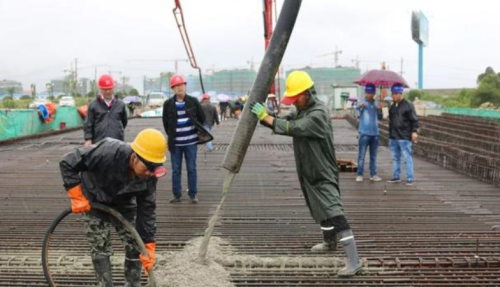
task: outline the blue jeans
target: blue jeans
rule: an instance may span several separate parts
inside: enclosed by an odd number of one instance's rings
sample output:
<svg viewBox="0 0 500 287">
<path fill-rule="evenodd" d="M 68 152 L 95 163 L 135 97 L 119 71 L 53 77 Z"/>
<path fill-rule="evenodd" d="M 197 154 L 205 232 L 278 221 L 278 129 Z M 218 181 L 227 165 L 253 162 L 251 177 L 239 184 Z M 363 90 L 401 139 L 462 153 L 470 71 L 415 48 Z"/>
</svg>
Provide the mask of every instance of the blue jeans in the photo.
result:
<svg viewBox="0 0 500 287">
<path fill-rule="evenodd" d="M 379 136 L 373 136 L 360 134 L 358 144 L 359 148 L 358 159 L 358 165 L 357 176 L 363 176 L 365 155 L 369 146 L 370 154 L 370 177 L 376 176 L 377 162 L 376 164 L 377 158 L 377 154 L 379 143 Z"/>
<path fill-rule="evenodd" d="M 208 151 L 211 151 L 213 148 L 212 142 L 211 141 L 206 143 L 206 147 Z M 204 127 L 210 134 L 212 131 L 213 126 L 212 128 L 212 126 L 204 125 Z"/>
<path fill-rule="evenodd" d="M 171 152 L 172 179 L 172 190 L 175 197 L 180 197 L 182 194 L 181 178 L 182 162 L 183 154 L 186 162 L 187 169 L 188 185 L 188 195 L 193 198 L 197 193 L 197 170 L 196 166 L 197 152 L 197 144 L 193 144 L 186 146 L 175 146 L 173 152 Z"/>
<path fill-rule="evenodd" d="M 393 178 L 400 179 L 401 171 L 401 154 L 403 154 L 406 164 L 406 180 L 414 180 L 414 174 L 413 165 L 412 152 L 411 148 L 412 146 L 412 142 L 408 140 L 395 140 L 389 139 L 389 147 L 391 151 L 392 156 L 393 168 Z"/>
</svg>

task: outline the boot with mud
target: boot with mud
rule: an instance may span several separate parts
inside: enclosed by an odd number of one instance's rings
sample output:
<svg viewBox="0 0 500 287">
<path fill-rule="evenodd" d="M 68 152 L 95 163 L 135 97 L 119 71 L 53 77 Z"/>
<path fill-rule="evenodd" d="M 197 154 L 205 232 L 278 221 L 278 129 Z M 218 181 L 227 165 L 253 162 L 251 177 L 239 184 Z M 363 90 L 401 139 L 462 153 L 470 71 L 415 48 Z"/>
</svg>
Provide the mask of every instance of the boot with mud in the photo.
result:
<svg viewBox="0 0 500 287">
<path fill-rule="evenodd" d="M 340 240 L 343 246 L 347 256 L 347 261 L 345 267 L 338 271 L 338 277 L 349 277 L 353 276 L 362 271 L 362 264 L 359 259 L 356 245 L 353 233 L 350 229 L 340 232 L 341 239 Z"/>
<path fill-rule="evenodd" d="M 112 276 L 112 272 L 110 258 L 109 256 L 98 256 L 92 260 L 98 284 L 97 283 L 96 287 L 113 287 Z"/>
<path fill-rule="evenodd" d="M 140 279 L 141 279 L 142 266 L 141 262 L 139 258 L 135 259 L 133 259 L 125 258 L 124 266 L 125 280 L 125 287 L 141 287 L 141 283 Z"/>
<path fill-rule="evenodd" d="M 323 235 L 323 243 L 318 244 L 314 245 L 311 249 L 311 252 L 316 253 L 322 253 L 336 251 L 337 243 L 337 236 L 336 232 L 333 227 L 321 227 Z"/>
</svg>

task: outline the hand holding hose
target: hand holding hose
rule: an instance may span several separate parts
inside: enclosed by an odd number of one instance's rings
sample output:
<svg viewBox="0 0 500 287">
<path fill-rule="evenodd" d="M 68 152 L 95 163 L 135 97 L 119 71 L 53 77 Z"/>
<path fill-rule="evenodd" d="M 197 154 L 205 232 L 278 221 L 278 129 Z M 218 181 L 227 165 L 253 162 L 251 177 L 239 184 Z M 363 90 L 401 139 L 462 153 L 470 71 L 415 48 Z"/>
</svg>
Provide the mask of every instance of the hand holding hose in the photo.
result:
<svg viewBox="0 0 500 287">
<path fill-rule="evenodd" d="M 267 109 L 262 103 L 256 102 L 254 103 L 252 103 L 251 108 L 252 113 L 253 113 L 257 116 L 260 121 L 264 120 L 268 115 Z"/>
<path fill-rule="evenodd" d="M 91 208 L 90 204 L 86 197 L 83 195 L 82 188 L 81 184 L 78 184 L 78 185 L 68 190 L 68 195 L 71 201 L 71 206 L 73 214 L 74 213 L 83 213 L 88 212 L 92 209 Z"/>
<path fill-rule="evenodd" d="M 148 255 L 139 254 L 140 259 L 143 266 L 146 271 L 146 272 L 149 276 L 149 272 L 153 267 L 154 265 L 156 260 L 155 253 L 156 244 L 155 242 L 145 243 L 145 248 L 147 249 L 148 253 Z"/>
</svg>

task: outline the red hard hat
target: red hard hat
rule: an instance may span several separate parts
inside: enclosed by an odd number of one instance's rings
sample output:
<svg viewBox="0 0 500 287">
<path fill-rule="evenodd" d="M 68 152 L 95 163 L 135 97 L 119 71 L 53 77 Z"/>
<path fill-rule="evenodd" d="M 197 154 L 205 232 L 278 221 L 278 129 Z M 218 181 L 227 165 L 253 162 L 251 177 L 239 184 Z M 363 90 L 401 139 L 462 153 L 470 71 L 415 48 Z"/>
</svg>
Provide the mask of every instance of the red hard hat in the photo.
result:
<svg viewBox="0 0 500 287">
<path fill-rule="evenodd" d="M 185 76 L 179 75 L 173 75 L 170 80 L 170 85 L 172 89 L 173 87 L 181 84 L 185 84 L 187 83 L 184 77 Z"/>
<path fill-rule="evenodd" d="M 110 75 L 104 74 L 99 79 L 99 83 L 98 81 L 99 88 L 104 89 L 110 89 L 115 87 L 115 84 L 113 79 Z"/>
<path fill-rule="evenodd" d="M 210 99 L 210 95 L 206 93 L 202 95 L 201 99 L 202 101 L 208 99 Z"/>
</svg>

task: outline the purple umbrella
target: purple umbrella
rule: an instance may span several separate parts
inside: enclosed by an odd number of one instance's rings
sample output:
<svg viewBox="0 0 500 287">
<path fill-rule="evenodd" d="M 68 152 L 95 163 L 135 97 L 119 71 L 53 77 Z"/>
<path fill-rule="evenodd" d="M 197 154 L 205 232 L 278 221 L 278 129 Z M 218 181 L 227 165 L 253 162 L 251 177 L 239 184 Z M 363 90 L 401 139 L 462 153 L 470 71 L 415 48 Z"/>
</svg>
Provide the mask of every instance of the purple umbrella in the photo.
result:
<svg viewBox="0 0 500 287">
<path fill-rule="evenodd" d="M 217 100 L 220 102 L 228 102 L 230 99 L 231 101 L 231 97 L 227 95 L 223 94 L 219 94 L 217 97 Z"/>
<path fill-rule="evenodd" d="M 127 104 L 132 103 L 140 103 L 141 101 L 139 97 L 135 96 L 128 96 L 123 99 L 123 102 Z"/>
<path fill-rule="evenodd" d="M 373 84 L 377 87 L 385 88 L 389 88 L 393 85 L 397 83 L 402 84 L 404 88 L 409 88 L 409 86 L 405 80 L 398 74 L 392 71 L 386 70 L 370 70 L 361 75 L 359 79 L 354 82 L 362 86 L 366 86 L 368 84 Z"/>
</svg>

